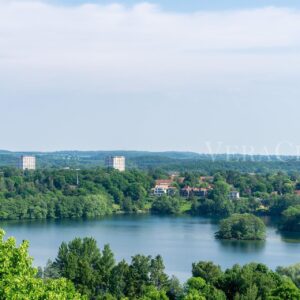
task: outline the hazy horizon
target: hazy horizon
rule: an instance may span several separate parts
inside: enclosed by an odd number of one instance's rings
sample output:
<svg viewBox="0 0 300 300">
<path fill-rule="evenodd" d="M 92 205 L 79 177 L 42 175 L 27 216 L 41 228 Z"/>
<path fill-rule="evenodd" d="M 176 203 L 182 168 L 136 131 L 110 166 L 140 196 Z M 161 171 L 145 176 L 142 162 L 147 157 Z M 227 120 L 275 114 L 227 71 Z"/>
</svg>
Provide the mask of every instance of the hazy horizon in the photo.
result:
<svg viewBox="0 0 300 300">
<path fill-rule="evenodd" d="M 234 152 L 228 152 L 216 151 L 208 152 L 210 151 L 204 152 L 200 152 L 185 150 L 161 150 L 163 151 L 155 150 L 147 150 L 139 149 L 141 150 L 133 149 L 126 149 L 128 150 L 120 149 L 93 149 L 95 150 L 87 149 L 68 149 L 48 150 L 50 151 L 44 150 L 37 150 L 39 149 L 31 150 L 22 149 L 18 150 L 14 150 L 0 149 L 0 153 L 2 151 L 12 153 L 25 153 L 40 154 L 70 152 L 104 152 L 113 153 L 132 152 L 143 153 L 143 152 L 151 154 L 156 154 L 160 153 L 164 154 L 169 153 L 187 153 L 208 156 L 215 156 L 219 155 L 224 156 L 228 155 L 229 156 L 233 155 L 249 157 L 254 156 L 271 157 L 275 157 L 277 156 L 279 160 L 281 156 L 282 157 L 295 157 L 299 160 L 300 153 L 290 154 L 272 152 L 268 152 L 267 148 L 264 152 Z"/>
<path fill-rule="evenodd" d="M 220 1 L 192 0 L 181 2 L 164 0 L 148 1 L 129 0 L 125 1 L 91 0 L 54 1 L 0 0 L 0 123 L 1 133 L 0 148 L 15 151 L 53 151 L 67 149 L 89 150 L 132 149 L 147 151 L 188 151 L 200 153 L 224 153 L 275 154 L 298 155 L 300 151 L 298 112 L 300 108 L 300 89 L 297 83 L 300 73 L 300 3 L 296 1 Z"/>
</svg>

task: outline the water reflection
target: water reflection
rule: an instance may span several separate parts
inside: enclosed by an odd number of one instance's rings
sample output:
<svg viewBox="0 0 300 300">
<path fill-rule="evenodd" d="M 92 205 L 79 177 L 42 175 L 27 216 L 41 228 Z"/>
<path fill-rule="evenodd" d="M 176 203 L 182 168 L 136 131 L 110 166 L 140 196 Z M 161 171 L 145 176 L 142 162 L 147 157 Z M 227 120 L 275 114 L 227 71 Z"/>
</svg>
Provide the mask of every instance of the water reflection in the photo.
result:
<svg viewBox="0 0 300 300">
<path fill-rule="evenodd" d="M 265 241 L 249 241 L 229 240 L 218 240 L 218 243 L 220 247 L 227 251 L 237 253 L 254 253 L 261 252 L 264 250 L 266 243 Z"/>
<path fill-rule="evenodd" d="M 300 232 L 289 232 L 280 231 L 276 232 L 280 235 L 282 241 L 283 241 L 287 243 L 300 243 Z"/>
<path fill-rule="evenodd" d="M 281 240 L 282 241 L 286 243 L 300 243 L 300 232 L 286 232 L 279 230 L 282 219 L 278 216 L 263 216 L 265 217 L 261 217 L 264 222 L 265 223 L 270 234 L 275 236 L 279 236 Z M 268 236 L 267 239 L 270 239 L 270 236 Z"/>
<path fill-rule="evenodd" d="M 234 263 L 245 264 L 255 261 L 264 263 L 274 270 L 279 265 L 289 265 L 299 262 L 300 244 L 300 234 L 281 233 L 277 232 L 276 219 L 264 218 L 267 228 L 267 241 L 248 241 L 216 240 L 214 234 L 218 229 L 218 219 L 187 216 L 122 215 L 118 215 L 89 220 L 79 219 L 10 221 L 0 222 L 0 226 L 7 231 L 7 236 L 15 236 L 18 243 L 25 239 L 30 241 L 30 255 L 35 258 L 34 264 L 44 266 L 48 258 L 55 259 L 59 247 L 62 241 L 69 241 L 76 237 L 93 236 L 97 241 L 100 248 L 105 244 L 110 244 L 116 256 L 117 261 L 124 259 L 130 261 L 132 255 L 139 253 L 153 255 L 162 254 L 168 274 L 176 274 L 183 281 L 190 277 L 191 265 L 194 261 L 205 260 L 213 261 L 225 268 L 231 267 Z"/>
<path fill-rule="evenodd" d="M 267 227 L 274 228 L 278 228 L 278 226 L 281 220 L 279 216 L 261 216 L 260 218 L 263 220 Z"/>
</svg>

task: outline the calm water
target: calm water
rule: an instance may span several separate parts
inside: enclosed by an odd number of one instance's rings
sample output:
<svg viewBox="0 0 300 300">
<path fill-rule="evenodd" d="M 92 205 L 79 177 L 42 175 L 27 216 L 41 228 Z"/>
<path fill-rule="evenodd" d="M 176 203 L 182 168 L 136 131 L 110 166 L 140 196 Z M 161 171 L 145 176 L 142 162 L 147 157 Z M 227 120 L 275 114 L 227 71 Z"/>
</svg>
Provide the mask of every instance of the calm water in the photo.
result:
<svg viewBox="0 0 300 300">
<path fill-rule="evenodd" d="M 178 217 L 164 217 L 144 215 L 132 216 L 121 215 L 95 220 L 35 221 L 1 222 L 0 226 L 6 230 L 8 236 L 14 235 L 19 243 L 24 239 L 30 240 L 30 254 L 35 258 L 34 265 L 45 265 L 48 258 L 55 258 L 58 248 L 62 241 L 68 241 L 76 237 L 92 236 L 98 241 L 98 245 L 102 248 L 104 244 L 109 243 L 116 256 L 117 261 L 123 258 L 129 260 L 132 255 L 139 253 L 147 255 L 161 254 L 163 256 L 167 272 L 184 280 L 190 276 L 192 262 L 200 260 L 211 260 L 225 268 L 237 263 L 243 264 L 251 261 L 262 262 L 273 268 L 279 265 L 289 265 L 300 261 L 300 235 L 283 236 L 276 231 L 276 227 L 269 223 L 266 242 L 249 242 L 219 241 L 214 239 L 214 234 L 218 228 L 217 221 L 213 219 L 186 216 Z"/>
</svg>

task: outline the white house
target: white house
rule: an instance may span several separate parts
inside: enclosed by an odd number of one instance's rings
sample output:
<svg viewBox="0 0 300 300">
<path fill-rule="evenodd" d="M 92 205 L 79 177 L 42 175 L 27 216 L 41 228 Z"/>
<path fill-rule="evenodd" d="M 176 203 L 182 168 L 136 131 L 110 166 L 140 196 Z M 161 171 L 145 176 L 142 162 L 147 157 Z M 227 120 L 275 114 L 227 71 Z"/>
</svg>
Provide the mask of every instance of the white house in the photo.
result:
<svg viewBox="0 0 300 300">
<path fill-rule="evenodd" d="M 231 191 L 228 196 L 231 200 L 236 200 L 240 198 L 240 193 L 237 191 Z"/>
<path fill-rule="evenodd" d="M 153 194 L 156 196 L 160 196 L 164 195 L 168 193 L 168 187 L 163 185 L 156 185 L 153 190 Z"/>
</svg>

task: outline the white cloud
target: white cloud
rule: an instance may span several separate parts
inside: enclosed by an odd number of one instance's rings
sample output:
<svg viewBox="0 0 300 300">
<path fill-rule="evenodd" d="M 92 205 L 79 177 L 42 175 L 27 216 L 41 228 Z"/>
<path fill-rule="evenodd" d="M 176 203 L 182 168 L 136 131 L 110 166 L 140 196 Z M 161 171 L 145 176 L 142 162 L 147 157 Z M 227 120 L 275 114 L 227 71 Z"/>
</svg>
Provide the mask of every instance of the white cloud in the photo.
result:
<svg viewBox="0 0 300 300">
<path fill-rule="evenodd" d="M 77 148 L 110 149 L 114 148 L 165 149 L 185 149 L 201 151 L 204 141 L 221 142 L 231 145 L 255 145 L 275 144 L 280 140 L 289 140 L 296 143 L 300 127 L 298 119 L 300 90 L 298 80 L 300 76 L 300 11 L 283 8 L 269 7 L 261 9 L 186 13 L 172 13 L 146 3 L 128 7 L 118 4 L 103 6 L 99 5 L 61 6 L 39 1 L 0 1 L 0 128 L 10 128 L 1 132 L 1 147 L 15 149 L 73 149 Z M 34 133 L 34 138 L 28 140 L 28 132 Z M 161 134 L 161 128 L 167 128 L 166 134 Z"/>
<path fill-rule="evenodd" d="M 28 1 L 0 1 L 0 78 L 5 86 L 16 85 L 20 88 L 37 86 L 41 89 L 51 86 L 51 82 L 66 87 L 71 84 L 76 84 L 85 88 L 125 91 L 160 91 L 166 93 L 216 85 L 225 86 L 234 81 L 235 85 L 228 88 L 235 90 L 242 88 L 243 83 L 255 80 L 281 80 L 286 77 L 292 78 L 299 75 L 300 56 L 297 51 L 300 45 L 300 11 L 271 7 L 253 10 L 183 13 L 174 13 L 162 11 L 159 7 L 144 3 L 128 8 L 118 4 L 104 6 L 91 4 L 67 7 L 51 5 L 38 1 Z"/>
</svg>

